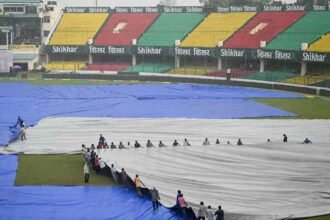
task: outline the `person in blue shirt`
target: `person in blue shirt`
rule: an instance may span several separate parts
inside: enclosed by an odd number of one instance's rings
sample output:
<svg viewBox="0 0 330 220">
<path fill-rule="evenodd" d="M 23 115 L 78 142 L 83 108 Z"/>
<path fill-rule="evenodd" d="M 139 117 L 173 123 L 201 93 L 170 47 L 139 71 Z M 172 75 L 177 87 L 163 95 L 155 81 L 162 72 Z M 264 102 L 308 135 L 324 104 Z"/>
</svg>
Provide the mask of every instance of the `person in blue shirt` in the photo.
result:
<svg viewBox="0 0 330 220">
<path fill-rule="evenodd" d="M 218 210 L 216 211 L 214 215 L 216 216 L 216 220 L 224 220 L 224 211 L 223 211 L 221 206 L 218 206 Z"/>
<path fill-rule="evenodd" d="M 16 126 L 18 125 L 21 127 L 19 128 L 25 127 L 25 122 L 24 124 L 23 118 L 22 120 L 20 116 L 19 115 L 17 121 L 15 125 L 9 127 L 10 129 L 18 127 Z"/>
<path fill-rule="evenodd" d="M 136 148 L 140 148 L 141 147 L 140 143 L 137 142 L 139 141 L 135 141 L 134 147 Z"/>
<path fill-rule="evenodd" d="M 120 142 L 118 148 L 121 149 L 126 149 L 126 147 L 122 144 L 124 143 Z"/>
<path fill-rule="evenodd" d="M 159 142 L 159 147 L 168 147 L 166 145 L 162 143 L 162 141 Z"/>
<path fill-rule="evenodd" d="M 116 145 L 112 142 L 111 143 L 110 148 L 113 149 L 117 149 Z"/>
<path fill-rule="evenodd" d="M 146 147 L 150 148 L 148 147 L 155 147 L 150 140 L 148 140 L 146 146 Z"/>
<path fill-rule="evenodd" d="M 307 138 L 301 143 L 304 144 L 312 144 L 312 141 Z"/>
<path fill-rule="evenodd" d="M 180 146 L 180 144 L 176 141 L 178 140 L 174 140 L 174 144 L 173 142 L 172 146 Z"/>
<path fill-rule="evenodd" d="M 287 142 L 288 140 L 288 138 L 286 134 L 283 134 L 283 142 Z"/>
</svg>

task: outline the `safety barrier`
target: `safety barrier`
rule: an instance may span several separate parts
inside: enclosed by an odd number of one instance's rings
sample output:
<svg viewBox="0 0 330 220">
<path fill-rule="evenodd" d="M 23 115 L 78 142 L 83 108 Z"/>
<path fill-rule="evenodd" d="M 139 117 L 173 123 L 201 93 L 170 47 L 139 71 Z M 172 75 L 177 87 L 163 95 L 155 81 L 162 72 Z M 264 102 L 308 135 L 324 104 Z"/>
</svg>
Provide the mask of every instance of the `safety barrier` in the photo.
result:
<svg viewBox="0 0 330 220">
<path fill-rule="evenodd" d="M 227 85 L 249 87 L 253 87 L 267 89 L 280 90 L 294 92 L 304 93 L 309 94 L 326 96 L 330 96 L 330 89 L 326 88 L 322 88 L 314 86 L 306 86 L 283 83 L 270 82 L 249 80 L 236 79 L 232 80 L 227 80 L 221 77 L 191 76 L 190 77 L 183 75 L 167 74 L 161 73 L 163 74 L 143 74 L 119 75 L 91 74 L 86 73 L 82 74 L 60 73 L 47 73 L 43 75 L 43 78 L 48 79 L 84 79 L 107 80 L 131 80 L 138 81 L 167 82 L 171 82 L 175 83 L 180 82 L 185 83 L 208 84 L 223 85 Z"/>
</svg>

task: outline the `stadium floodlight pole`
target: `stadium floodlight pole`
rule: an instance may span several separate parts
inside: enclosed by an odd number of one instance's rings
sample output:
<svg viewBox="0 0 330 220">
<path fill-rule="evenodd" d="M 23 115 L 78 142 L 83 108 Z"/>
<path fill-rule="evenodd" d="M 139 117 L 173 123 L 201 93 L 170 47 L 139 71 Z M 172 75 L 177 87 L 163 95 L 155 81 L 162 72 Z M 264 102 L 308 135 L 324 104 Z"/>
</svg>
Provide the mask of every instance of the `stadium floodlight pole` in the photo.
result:
<svg viewBox="0 0 330 220">
<path fill-rule="evenodd" d="M 8 37 L 9 39 L 8 33 L 7 31 L 6 34 L 6 39 L 7 51 L 9 50 L 9 40 Z"/>
<path fill-rule="evenodd" d="M 40 28 L 41 30 L 39 34 L 40 39 L 39 42 L 36 42 L 36 47 L 37 45 L 38 44 L 42 44 L 43 42 L 43 36 L 44 38 L 43 29 L 43 19 L 44 18 L 40 19 Z M 42 17 L 44 16 L 44 12 L 45 10 L 44 5 L 45 7 L 43 0 L 40 0 L 41 8 L 41 10 L 39 9 L 40 10 L 38 14 L 40 15 L 40 13 Z"/>
<path fill-rule="evenodd" d="M 95 0 L 95 7 L 98 7 L 98 0 Z"/>
</svg>

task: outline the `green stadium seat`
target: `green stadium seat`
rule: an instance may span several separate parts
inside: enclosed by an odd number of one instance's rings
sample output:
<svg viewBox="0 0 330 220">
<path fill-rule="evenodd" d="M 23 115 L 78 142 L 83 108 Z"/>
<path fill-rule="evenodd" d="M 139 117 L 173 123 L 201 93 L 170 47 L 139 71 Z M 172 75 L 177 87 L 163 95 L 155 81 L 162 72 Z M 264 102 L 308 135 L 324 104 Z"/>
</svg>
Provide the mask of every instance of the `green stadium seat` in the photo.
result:
<svg viewBox="0 0 330 220">
<path fill-rule="evenodd" d="M 290 73 L 282 72 L 277 72 L 267 71 L 265 72 L 259 72 L 252 74 L 246 76 L 245 79 L 257 80 L 264 81 L 276 82 L 280 82 L 287 79 L 297 76 L 298 75 Z"/>
<path fill-rule="evenodd" d="M 158 18 L 148 30 L 148 31 L 143 34 L 138 41 L 138 46 L 171 46 L 175 44 L 175 40 L 180 40 L 184 38 L 203 18 L 205 14 L 197 13 L 162 13 Z"/>
<path fill-rule="evenodd" d="M 330 29 L 330 12 L 326 11 L 313 11 L 308 13 L 298 21 L 291 26 L 281 34 L 279 35 L 272 41 L 269 44 L 266 48 L 271 49 L 278 49 L 300 51 L 301 49 L 301 43 L 309 43 L 313 42 L 319 38 L 326 33 L 328 33 Z"/>
<path fill-rule="evenodd" d="M 134 66 L 132 66 L 124 70 L 123 72 L 147 72 L 158 73 L 162 73 L 167 71 L 171 69 L 172 68 L 171 66 L 166 64 L 148 63 L 141 63 Z"/>
</svg>

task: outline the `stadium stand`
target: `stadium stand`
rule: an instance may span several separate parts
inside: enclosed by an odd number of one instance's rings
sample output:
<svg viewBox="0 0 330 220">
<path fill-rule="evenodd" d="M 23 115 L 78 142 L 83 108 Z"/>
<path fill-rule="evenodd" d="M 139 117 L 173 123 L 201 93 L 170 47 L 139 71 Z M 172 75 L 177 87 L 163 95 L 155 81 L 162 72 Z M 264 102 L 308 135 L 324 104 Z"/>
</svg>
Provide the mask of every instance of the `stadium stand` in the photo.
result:
<svg viewBox="0 0 330 220">
<path fill-rule="evenodd" d="M 175 44 L 175 40 L 180 40 L 184 38 L 203 18 L 205 14 L 199 13 L 162 13 L 158 18 L 150 27 L 148 31 L 144 33 L 138 41 L 138 46 L 171 46 Z"/>
<path fill-rule="evenodd" d="M 326 11 L 313 11 L 308 13 L 298 21 L 288 28 L 283 33 L 279 35 L 272 41 L 269 44 L 266 48 L 271 49 L 280 49 L 300 51 L 301 47 L 301 43 L 311 43 L 330 30 L 330 13 Z"/>
<path fill-rule="evenodd" d="M 224 47 L 229 48 L 247 48 L 252 49 L 259 48 L 260 44 L 260 41 L 264 41 L 269 42 L 280 33 L 293 23 L 300 19 L 305 13 L 301 11 L 299 12 L 260 12 L 243 27 L 236 33 L 225 42 Z"/>
<path fill-rule="evenodd" d="M 233 13 L 212 13 L 201 22 L 183 41 L 180 46 L 183 47 L 215 47 L 219 41 L 224 41 L 240 28 L 244 24 L 256 14 L 255 12 L 235 12 Z"/>
<path fill-rule="evenodd" d="M 321 36 L 321 38 L 313 43 L 312 43 L 308 49 L 308 51 L 321 52 L 330 52 L 330 33 L 326 33 L 328 34 Z"/>
<path fill-rule="evenodd" d="M 108 13 L 65 13 L 62 18 L 55 31 L 52 37 L 51 37 L 49 45 L 85 45 L 89 39 L 93 38 L 104 22 L 108 16 Z"/>
<path fill-rule="evenodd" d="M 131 65 L 128 63 L 98 63 L 100 64 L 95 64 L 89 65 L 84 69 L 88 70 L 107 71 L 121 71 L 126 69 Z"/>
<path fill-rule="evenodd" d="M 106 23 L 99 33 L 96 37 L 94 41 L 95 45 L 118 45 L 122 46 L 127 45 L 131 45 L 133 39 L 137 39 L 149 26 L 157 17 L 160 14 L 156 13 L 116 13 L 109 17 Z"/>
<path fill-rule="evenodd" d="M 69 71 L 75 70 L 79 70 L 85 68 L 85 63 L 81 61 L 54 61 L 45 65 L 46 70 L 71 70 Z"/>
<path fill-rule="evenodd" d="M 143 63 L 132 66 L 123 71 L 124 72 L 146 72 L 161 73 L 165 72 L 171 69 L 172 67 L 169 65 L 165 64 L 147 63 Z"/>
<path fill-rule="evenodd" d="M 253 73 L 244 77 L 246 79 L 257 80 L 274 82 L 278 82 L 294 77 L 298 75 L 290 73 L 284 72 L 276 72 L 268 71 L 266 72 L 261 72 Z"/>
</svg>

